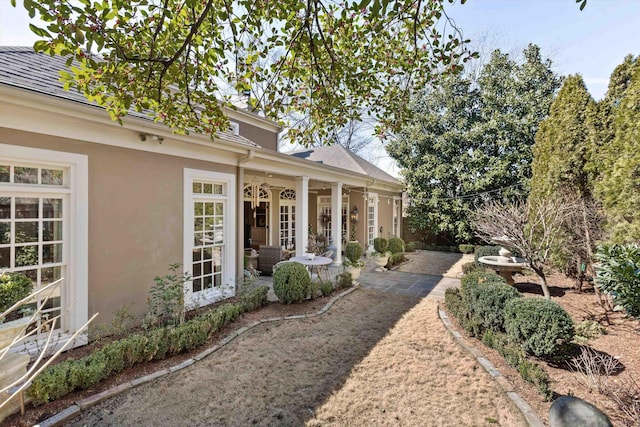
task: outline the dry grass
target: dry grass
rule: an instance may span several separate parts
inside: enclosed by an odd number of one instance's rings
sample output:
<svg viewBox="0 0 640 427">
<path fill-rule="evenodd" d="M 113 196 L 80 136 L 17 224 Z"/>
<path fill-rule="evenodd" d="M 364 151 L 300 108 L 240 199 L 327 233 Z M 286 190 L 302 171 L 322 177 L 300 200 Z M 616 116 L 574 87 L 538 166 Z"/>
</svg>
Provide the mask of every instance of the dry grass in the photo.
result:
<svg viewBox="0 0 640 427">
<path fill-rule="evenodd" d="M 130 391 L 89 410 L 73 421 L 70 425 L 116 425 L 120 426 L 161 425 L 248 425 L 271 426 L 328 425 L 524 425 L 520 415 L 485 372 L 452 341 L 437 318 L 435 302 L 385 294 L 373 291 L 359 290 L 337 302 L 327 314 L 316 318 L 267 324 L 254 328 L 219 351 L 191 367 Z"/>
</svg>

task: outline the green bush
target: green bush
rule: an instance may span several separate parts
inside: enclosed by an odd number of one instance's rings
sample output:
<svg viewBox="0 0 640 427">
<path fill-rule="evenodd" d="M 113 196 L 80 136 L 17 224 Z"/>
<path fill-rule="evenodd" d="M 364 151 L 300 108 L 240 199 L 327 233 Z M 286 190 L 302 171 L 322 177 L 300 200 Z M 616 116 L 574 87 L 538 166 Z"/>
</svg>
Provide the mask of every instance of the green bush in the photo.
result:
<svg viewBox="0 0 640 427">
<path fill-rule="evenodd" d="M 450 288 L 445 291 L 445 304 L 451 313 L 457 320 L 461 327 L 472 336 L 480 336 L 482 330 L 480 322 L 472 315 L 466 302 L 459 288 Z"/>
<path fill-rule="evenodd" d="M 596 268 L 596 286 L 604 293 L 611 296 L 614 303 L 625 310 L 628 315 L 635 317 L 640 317 L 640 244 L 621 245 L 615 244 L 613 245 L 602 245 L 598 247 L 595 257 L 597 261 Z"/>
<path fill-rule="evenodd" d="M 328 281 L 324 282 L 322 282 L 319 288 L 320 288 L 320 292 L 321 292 L 323 296 L 327 296 L 332 292 L 334 288 L 332 283 Z"/>
<path fill-rule="evenodd" d="M 444 252 L 459 253 L 460 251 L 458 246 L 456 245 L 446 245 L 426 244 L 422 244 L 422 249 L 433 251 Z"/>
<path fill-rule="evenodd" d="M 387 250 L 391 252 L 393 254 L 403 253 L 405 250 L 405 243 L 401 238 L 397 237 L 393 237 L 388 240 L 388 246 Z"/>
<path fill-rule="evenodd" d="M 12 306 L 19 301 L 27 297 L 31 293 L 33 286 L 32 282 L 28 277 L 23 274 L 17 273 L 5 273 L 0 275 L 0 314 Z"/>
<path fill-rule="evenodd" d="M 475 246 L 474 256 L 475 262 L 478 267 L 483 267 L 483 265 L 477 260 L 481 257 L 486 256 L 498 256 L 499 254 L 500 246 Z"/>
<path fill-rule="evenodd" d="M 347 272 L 339 273 L 336 277 L 336 289 L 339 289 L 348 288 L 352 286 L 353 280 L 351 273 Z"/>
<path fill-rule="evenodd" d="M 470 254 L 474 253 L 475 247 L 475 245 L 469 244 L 461 244 L 457 247 L 459 247 L 459 251 L 464 254 Z"/>
<path fill-rule="evenodd" d="M 348 242 L 345 248 L 345 254 L 346 258 L 350 260 L 353 264 L 357 263 L 360 259 L 362 255 L 363 250 L 362 246 L 358 243 L 354 242 Z"/>
<path fill-rule="evenodd" d="M 408 252 L 415 252 L 416 250 L 416 243 L 414 242 L 407 242 L 405 246 L 405 251 Z"/>
<path fill-rule="evenodd" d="M 273 276 L 273 290 L 280 301 L 285 304 L 297 303 L 313 296 L 312 292 L 313 288 L 309 274 L 305 266 L 296 262 L 290 262 L 282 265 L 277 269 Z"/>
<path fill-rule="evenodd" d="M 481 269 L 465 275 L 461 277 L 461 288 L 463 295 L 467 296 L 469 288 L 475 287 L 481 284 L 490 283 L 497 283 L 506 284 L 506 280 L 502 277 L 491 271 L 485 269 Z"/>
<path fill-rule="evenodd" d="M 471 262 L 463 264 L 461 268 L 464 275 L 477 271 L 483 271 L 487 270 L 484 267 L 476 265 L 476 263 L 474 262 Z"/>
<path fill-rule="evenodd" d="M 240 301 L 245 311 L 252 311 L 263 306 L 267 304 L 267 295 L 269 290 L 269 286 L 260 286 L 255 289 L 251 292 L 242 296 Z"/>
<path fill-rule="evenodd" d="M 539 393 L 548 401 L 554 396 L 550 386 L 550 380 L 548 374 L 541 366 L 534 362 L 527 360 L 523 360 L 518 366 L 517 368 L 522 378 L 527 382 L 535 386 Z"/>
<path fill-rule="evenodd" d="M 386 266 L 386 268 L 390 268 L 403 262 L 406 261 L 406 256 L 405 258 L 404 253 L 396 253 L 389 256 L 388 262 Z"/>
<path fill-rule="evenodd" d="M 521 298 L 520 293 L 514 288 L 496 279 L 495 280 L 476 283 L 474 286 L 466 286 L 464 296 L 467 304 L 472 315 L 476 317 L 484 329 L 491 329 L 497 331 L 504 331 L 504 310 L 507 303 L 512 299 Z"/>
<path fill-rule="evenodd" d="M 376 238 L 374 238 L 374 247 L 375 251 L 381 254 L 384 254 L 388 249 L 388 240 L 384 238 L 380 237 Z"/>
<path fill-rule="evenodd" d="M 165 326 L 134 334 L 107 344 L 84 358 L 77 360 L 70 359 L 59 364 L 48 367 L 35 378 L 27 392 L 36 405 L 55 400 L 77 389 L 87 389 L 98 382 L 137 364 L 153 360 L 160 360 L 172 355 L 195 349 L 209 339 L 211 335 L 249 309 L 258 307 L 266 301 L 265 287 L 260 287 L 246 295 L 246 300 L 236 304 L 225 304 L 178 325 Z"/>
<path fill-rule="evenodd" d="M 557 361 L 566 360 L 570 354 L 570 344 L 574 337 L 575 332 L 572 319 L 564 309 L 555 302 L 540 298 L 518 298 L 509 300 L 504 310 L 505 328 L 508 335 L 516 342 L 520 342 L 526 352 L 537 357 Z"/>
<path fill-rule="evenodd" d="M 575 325 L 575 341 L 587 341 L 590 339 L 595 338 L 602 335 L 606 332 L 604 327 L 597 322 L 592 320 L 585 320 Z"/>
</svg>

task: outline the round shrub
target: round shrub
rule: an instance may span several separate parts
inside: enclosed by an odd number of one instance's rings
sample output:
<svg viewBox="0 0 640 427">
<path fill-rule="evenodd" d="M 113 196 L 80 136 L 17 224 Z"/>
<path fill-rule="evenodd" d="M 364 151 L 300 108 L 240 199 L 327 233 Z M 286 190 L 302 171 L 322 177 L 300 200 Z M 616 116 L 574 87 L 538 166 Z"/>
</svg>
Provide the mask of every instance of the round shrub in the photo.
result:
<svg viewBox="0 0 640 427">
<path fill-rule="evenodd" d="M 355 264 L 361 258 L 363 250 L 362 246 L 358 243 L 354 242 L 348 242 L 345 248 L 345 255 L 351 262 Z"/>
<path fill-rule="evenodd" d="M 33 286 L 32 281 L 25 275 L 18 273 L 6 273 L 1 275 L 0 276 L 0 313 L 2 313 L 19 301 L 27 297 L 31 293 Z"/>
<path fill-rule="evenodd" d="M 382 254 L 386 252 L 388 249 L 388 240 L 384 238 L 380 237 L 374 239 L 374 247 L 375 251 Z"/>
<path fill-rule="evenodd" d="M 481 269 L 482 270 L 473 271 L 468 274 L 465 274 L 461 279 L 461 288 L 463 296 L 467 297 L 469 288 L 476 287 L 481 284 L 486 283 L 497 283 L 506 284 L 506 280 L 502 277 L 489 270 Z"/>
<path fill-rule="evenodd" d="M 469 244 L 460 244 L 458 247 L 459 251 L 464 254 L 470 254 L 474 253 L 475 245 Z"/>
<path fill-rule="evenodd" d="M 312 296 L 312 292 L 313 288 L 310 276 L 305 266 L 299 263 L 291 262 L 279 266 L 273 276 L 273 288 L 276 295 L 282 303 L 289 304 L 300 302 Z"/>
<path fill-rule="evenodd" d="M 467 288 L 466 299 L 470 311 L 477 319 L 484 329 L 490 329 L 496 331 L 504 331 L 504 310 L 506 305 L 510 300 L 522 297 L 517 289 L 502 282 L 493 281 L 481 282 L 474 286 Z"/>
<path fill-rule="evenodd" d="M 471 262 L 463 264 L 462 263 L 461 269 L 463 274 L 466 275 L 472 272 L 479 271 L 483 271 L 487 270 L 483 267 L 477 266 L 475 262 Z"/>
<path fill-rule="evenodd" d="M 403 253 L 405 250 L 405 243 L 401 238 L 397 237 L 393 237 L 388 240 L 388 252 L 389 250 L 392 254 Z"/>
<path fill-rule="evenodd" d="M 555 302 L 540 298 L 517 298 L 507 302 L 504 312 L 505 329 L 507 333 L 513 340 L 522 344 L 524 350 L 529 354 L 541 358 L 557 361 L 565 360 L 569 356 L 570 344 L 574 337 L 575 331 L 573 321 L 567 312 Z"/>
<path fill-rule="evenodd" d="M 405 251 L 408 252 L 415 252 L 416 250 L 416 243 L 414 242 L 407 242 L 405 246 Z"/>
</svg>

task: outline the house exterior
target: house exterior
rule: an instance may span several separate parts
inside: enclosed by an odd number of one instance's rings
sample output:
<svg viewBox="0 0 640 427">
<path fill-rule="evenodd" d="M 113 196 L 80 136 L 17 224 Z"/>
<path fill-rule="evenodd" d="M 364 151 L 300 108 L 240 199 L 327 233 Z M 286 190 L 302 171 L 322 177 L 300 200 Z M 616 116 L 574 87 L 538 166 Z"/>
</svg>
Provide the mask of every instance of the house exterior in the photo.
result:
<svg viewBox="0 0 640 427">
<path fill-rule="evenodd" d="M 59 326 L 61 334 L 78 329 L 92 313 L 101 312 L 98 323 L 110 322 L 113 312 L 125 306 L 136 315 L 146 312 L 148 292 L 155 276 L 164 275 L 172 263 L 181 263 L 192 278 L 185 286 L 185 299 L 191 308 L 234 296 L 237 277 L 242 277 L 245 247 L 265 245 L 295 248 L 296 254 L 303 255 L 310 231 L 334 237 L 335 263 L 340 265 L 343 243 L 353 237 L 368 246 L 374 237 L 400 235 L 402 183 L 340 147 L 326 147 L 287 154 L 278 152 L 279 125 L 246 111 L 227 111 L 232 127 L 212 140 L 208 135 L 179 135 L 135 112 L 125 118 L 123 126 L 111 120 L 103 109 L 90 103 L 80 94 L 63 90 L 57 72 L 65 67 L 62 59 L 34 53 L 31 48 L 0 47 L 0 269 L 24 272 L 39 287 L 63 277 L 65 283 L 47 304 L 46 312 L 63 314 Z M 360 213 L 358 223 L 353 222 L 354 207 Z"/>
</svg>

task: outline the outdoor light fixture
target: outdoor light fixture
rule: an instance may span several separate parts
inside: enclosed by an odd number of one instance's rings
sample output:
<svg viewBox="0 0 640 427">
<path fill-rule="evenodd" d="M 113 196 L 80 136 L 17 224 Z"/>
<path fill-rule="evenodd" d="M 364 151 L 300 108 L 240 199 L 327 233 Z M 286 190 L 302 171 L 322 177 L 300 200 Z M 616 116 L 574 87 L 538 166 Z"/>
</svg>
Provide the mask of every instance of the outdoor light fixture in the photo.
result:
<svg viewBox="0 0 640 427">
<path fill-rule="evenodd" d="M 380 226 L 379 229 L 380 236 L 381 235 L 383 234 L 383 226 Z"/>
<path fill-rule="evenodd" d="M 139 137 L 142 142 L 147 141 L 147 139 L 157 142 L 161 145 L 164 139 L 164 138 L 160 136 L 153 134 L 141 133 L 140 132 Z"/>
<path fill-rule="evenodd" d="M 354 206 L 354 207 L 350 213 L 350 218 L 352 222 L 357 223 L 359 219 L 359 214 L 357 206 Z"/>
</svg>

